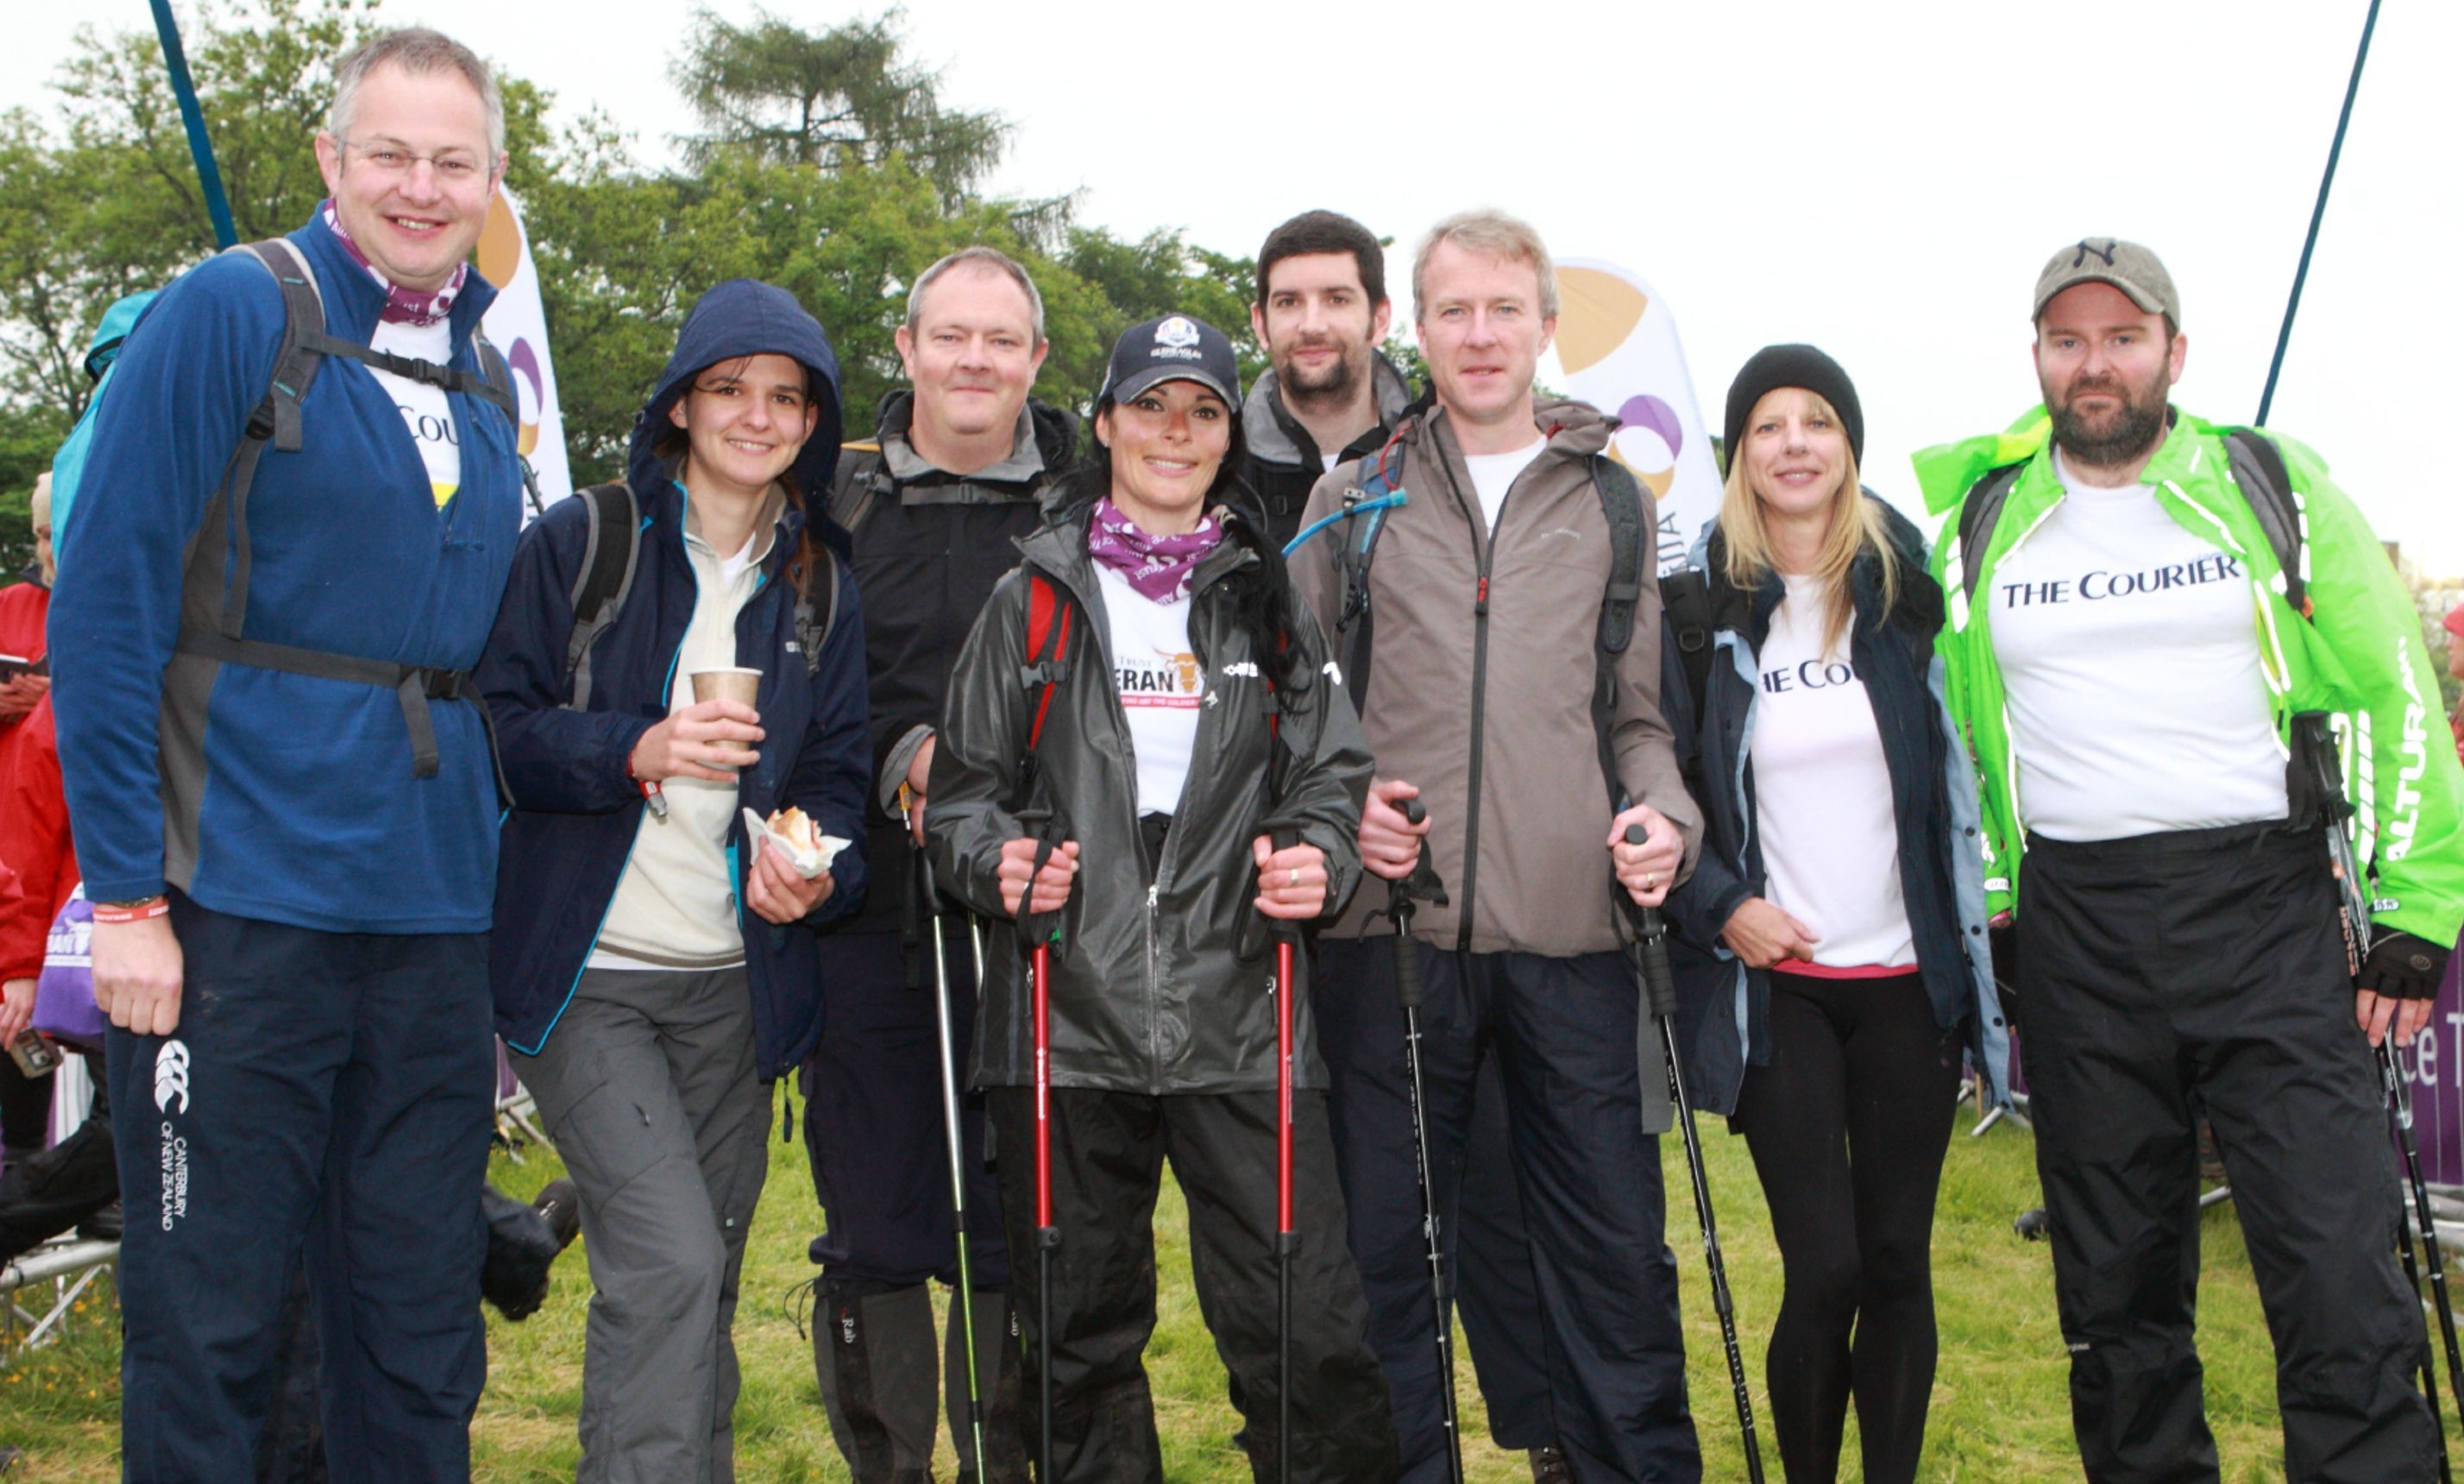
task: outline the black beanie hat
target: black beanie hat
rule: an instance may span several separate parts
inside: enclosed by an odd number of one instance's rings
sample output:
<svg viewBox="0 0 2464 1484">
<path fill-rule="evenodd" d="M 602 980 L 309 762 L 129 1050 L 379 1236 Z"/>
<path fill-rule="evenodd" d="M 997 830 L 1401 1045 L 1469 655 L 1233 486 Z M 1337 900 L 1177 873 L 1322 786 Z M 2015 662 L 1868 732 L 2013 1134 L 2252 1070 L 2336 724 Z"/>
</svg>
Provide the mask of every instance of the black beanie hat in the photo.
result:
<svg viewBox="0 0 2464 1484">
<path fill-rule="evenodd" d="M 1820 350 L 1807 343 L 1769 345 L 1753 355 L 1741 368 L 1727 394 L 1724 454 L 1733 464 L 1748 419 L 1760 397 L 1772 390 L 1789 388 L 1803 388 L 1822 396 L 1837 412 L 1855 458 L 1862 466 L 1864 431 L 1861 410 L 1853 383 L 1837 362 Z"/>
</svg>

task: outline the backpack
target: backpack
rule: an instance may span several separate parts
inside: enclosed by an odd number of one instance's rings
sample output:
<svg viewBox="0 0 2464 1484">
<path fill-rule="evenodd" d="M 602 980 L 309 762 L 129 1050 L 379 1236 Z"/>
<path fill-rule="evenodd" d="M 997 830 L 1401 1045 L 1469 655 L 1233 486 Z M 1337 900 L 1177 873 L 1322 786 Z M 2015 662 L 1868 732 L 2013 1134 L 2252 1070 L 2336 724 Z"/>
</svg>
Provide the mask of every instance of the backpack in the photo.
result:
<svg viewBox="0 0 2464 1484">
<path fill-rule="evenodd" d="M 642 531 L 647 523 L 628 483 L 615 480 L 575 492 L 588 514 L 582 565 L 568 597 L 574 624 L 568 642 L 565 669 L 567 710 L 587 711 L 592 686 L 590 649 L 615 622 L 630 593 L 637 571 Z M 814 592 L 797 596 L 794 624 L 808 677 L 818 672 L 821 654 L 835 629 L 838 575 L 836 562 L 824 550 Z"/>
<path fill-rule="evenodd" d="M 429 700 L 466 700 L 477 706 L 489 732 L 500 796 L 511 797 L 495 752 L 493 723 L 470 672 L 417 666 L 251 639 L 244 636 L 253 556 L 249 536 L 248 497 L 265 451 L 297 452 L 302 447 L 302 406 L 324 358 L 337 355 L 451 392 L 478 396 L 518 422 L 518 404 L 507 363 L 482 337 L 475 344 L 482 370 L 473 373 L 386 352 L 326 334 L 321 292 L 306 260 L 287 239 L 274 238 L 225 249 L 255 262 L 275 279 L 283 301 L 284 321 L 268 389 L 255 408 L 192 540 L 184 574 L 183 613 L 216 613 L 210 624 L 184 618 L 175 652 L 222 662 L 381 687 L 397 693 L 411 742 L 414 778 L 433 778 L 440 768 Z"/>
<path fill-rule="evenodd" d="M 110 383 L 112 371 L 127 337 L 160 295 L 160 290 L 146 290 L 116 299 L 105 311 L 82 365 L 92 385 L 86 406 L 52 462 L 53 487 L 51 509 L 55 552 L 63 550 L 68 513 L 81 482 L 101 399 Z"/>
</svg>

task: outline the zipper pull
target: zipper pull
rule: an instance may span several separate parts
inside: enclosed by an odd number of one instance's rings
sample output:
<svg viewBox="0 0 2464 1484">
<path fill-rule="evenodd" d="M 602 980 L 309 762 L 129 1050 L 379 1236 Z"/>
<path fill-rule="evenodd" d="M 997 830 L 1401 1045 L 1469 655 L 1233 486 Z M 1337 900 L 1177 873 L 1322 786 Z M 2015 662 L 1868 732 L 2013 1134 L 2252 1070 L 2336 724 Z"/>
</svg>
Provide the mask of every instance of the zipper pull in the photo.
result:
<svg viewBox="0 0 2464 1484">
<path fill-rule="evenodd" d="M 1485 616 L 1488 611 L 1488 597 L 1489 580 L 1486 575 L 1481 575 L 1478 580 L 1475 608 L 1475 616 Z"/>
<path fill-rule="evenodd" d="M 1148 906 L 1152 914 L 1158 909 L 1159 882 L 1154 882 L 1150 884 L 1147 896 Z"/>
</svg>

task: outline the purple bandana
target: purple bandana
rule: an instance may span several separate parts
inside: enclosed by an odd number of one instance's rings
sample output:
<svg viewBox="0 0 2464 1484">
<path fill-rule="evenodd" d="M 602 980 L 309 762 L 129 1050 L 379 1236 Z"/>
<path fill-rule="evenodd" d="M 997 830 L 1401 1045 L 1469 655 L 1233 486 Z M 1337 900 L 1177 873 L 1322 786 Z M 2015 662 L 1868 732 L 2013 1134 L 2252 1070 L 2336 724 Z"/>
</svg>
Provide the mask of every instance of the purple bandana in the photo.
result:
<svg viewBox="0 0 2464 1484">
<path fill-rule="evenodd" d="M 1089 526 L 1089 551 L 1094 559 L 1121 574 L 1136 592 L 1155 603 L 1170 604 L 1186 597 L 1197 564 L 1221 542 L 1223 531 L 1221 522 L 1210 515 L 1194 530 L 1184 534 L 1157 536 L 1143 531 L 1106 496 L 1098 500 Z"/>
<path fill-rule="evenodd" d="M 471 272 L 467 262 L 457 264 L 453 277 L 440 289 L 425 292 L 408 290 L 394 284 L 373 265 L 343 226 L 330 197 L 319 206 L 323 221 L 348 254 L 386 293 L 386 301 L 380 318 L 382 321 L 426 327 L 447 319 Z"/>
</svg>

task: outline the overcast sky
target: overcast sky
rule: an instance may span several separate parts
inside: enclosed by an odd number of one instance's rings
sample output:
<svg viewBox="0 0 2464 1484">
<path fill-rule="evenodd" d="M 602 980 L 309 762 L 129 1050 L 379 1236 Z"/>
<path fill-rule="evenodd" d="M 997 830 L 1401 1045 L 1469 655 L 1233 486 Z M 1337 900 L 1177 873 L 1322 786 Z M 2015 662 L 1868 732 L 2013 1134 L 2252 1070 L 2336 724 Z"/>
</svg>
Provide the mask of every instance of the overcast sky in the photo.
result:
<svg viewBox="0 0 2464 1484">
<path fill-rule="evenodd" d="M 1831 350 L 1856 378 L 1866 411 L 1868 482 L 1911 504 L 1910 450 L 2001 426 L 2035 400 L 2027 320 L 2034 275 L 2055 247 L 2087 234 L 2132 236 L 2159 251 L 2180 286 L 2190 350 L 2180 404 L 2220 421 L 2255 414 L 2367 0 L 2155 0 L 2103 9 L 1991 0 L 1561 1 L 1551 6 L 1347 5 L 1316 0 L 1086 7 L 997 0 L 915 0 L 905 22 L 912 54 L 941 70 L 947 102 L 1000 112 L 1016 131 L 996 189 L 1038 196 L 1081 189 L 1084 218 L 1132 236 L 1166 225 L 1217 251 L 1251 255 L 1267 229 L 1299 209 L 1332 206 L 1397 241 L 1389 262 L 1402 323 L 1411 247 L 1426 225 L 1460 207 L 1494 204 L 1531 219 L 1561 256 L 1611 258 L 1648 278 L 1676 315 L 1705 414 L 1716 421 L 1730 375 L 1762 343 L 1805 339 Z M 2464 136 L 2464 6 L 2446 0 L 2386 3 L 2271 422 L 2318 449 L 2376 525 L 2431 572 L 2464 573 L 2464 507 L 2449 445 L 2464 413 L 2464 179 L 2455 152 Z M 600 106 L 655 161 L 691 122 L 665 75 L 687 7 L 558 0 L 384 0 L 382 20 L 436 25 L 556 94 L 559 119 Z M 47 86 L 78 24 L 148 28 L 144 0 L 12 6 L 12 63 L 0 73 L 0 104 L 52 105 Z M 808 29 L 874 11 L 829 0 L 774 7 Z M 715 0 L 719 14 L 749 18 L 749 0 Z"/>
</svg>

